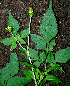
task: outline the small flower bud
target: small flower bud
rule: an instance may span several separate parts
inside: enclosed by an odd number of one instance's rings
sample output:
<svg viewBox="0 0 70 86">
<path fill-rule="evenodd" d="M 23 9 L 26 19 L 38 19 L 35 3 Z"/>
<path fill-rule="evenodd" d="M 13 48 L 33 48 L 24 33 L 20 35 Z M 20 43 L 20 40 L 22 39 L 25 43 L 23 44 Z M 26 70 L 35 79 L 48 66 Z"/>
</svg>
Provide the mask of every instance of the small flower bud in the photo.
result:
<svg viewBox="0 0 70 86">
<path fill-rule="evenodd" d="M 30 10 L 26 13 L 31 17 L 34 15 L 35 16 L 34 12 L 33 14 L 33 9 L 31 8 L 28 9 Z"/>
<path fill-rule="evenodd" d="M 31 7 L 28 12 L 30 17 L 34 16 L 33 15 L 33 9 Z"/>
</svg>

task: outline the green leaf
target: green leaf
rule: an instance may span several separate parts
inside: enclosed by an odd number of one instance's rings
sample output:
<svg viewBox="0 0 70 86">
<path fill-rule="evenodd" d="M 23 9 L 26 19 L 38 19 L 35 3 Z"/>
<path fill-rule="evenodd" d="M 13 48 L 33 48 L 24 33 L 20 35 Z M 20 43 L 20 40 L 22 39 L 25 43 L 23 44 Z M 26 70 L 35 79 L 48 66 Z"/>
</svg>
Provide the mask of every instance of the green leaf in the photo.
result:
<svg viewBox="0 0 70 86">
<path fill-rule="evenodd" d="M 65 63 L 70 59 L 70 47 L 65 48 L 67 49 L 61 49 L 55 53 L 55 60 L 56 62 Z"/>
<path fill-rule="evenodd" d="M 24 86 L 30 82 L 24 77 L 16 76 L 14 77 L 13 77 L 10 79 L 8 81 L 6 86 Z"/>
<path fill-rule="evenodd" d="M 26 44 L 26 42 L 21 38 L 19 34 L 15 35 L 15 36 L 12 35 L 11 38 L 6 38 L 0 41 L 1 43 L 3 43 L 4 45 L 7 45 L 7 46 L 11 45 L 11 49 L 13 50 L 14 49 L 17 47 L 16 41 L 20 41 L 21 44 Z M 12 45 L 11 45 L 12 44 Z"/>
<path fill-rule="evenodd" d="M 21 44 L 26 44 L 26 42 L 21 38 L 19 34 L 18 33 L 15 37 L 16 39 L 20 41 Z"/>
<path fill-rule="evenodd" d="M 11 48 L 12 50 L 16 48 L 17 46 L 16 42 L 13 42 Z"/>
<path fill-rule="evenodd" d="M 55 37 L 58 31 L 57 28 L 58 30 L 57 26 L 56 19 L 54 15 L 54 13 L 52 9 L 52 2 L 51 0 L 48 10 L 43 18 L 42 22 L 41 20 L 40 29 L 39 27 L 40 31 L 41 35 L 42 34 L 45 39 L 46 43 L 50 43 L 49 42 L 53 37 Z"/>
<path fill-rule="evenodd" d="M 34 67 L 33 65 L 26 62 L 22 62 L 18 61 L 18 63 L 25 65 L 25 66 Z"/>
<path fill-rule="evenodd" d="M 48 56 L 47 57 L 47 62 L 51 63 L 54 62 L 54 57 L 52 52 L 49 52 Z"/>
<path fill-rule="evenodd" d="M 29 28 L 26 29 L 22 31 L 21 32 L 21 38 L 25 38 L 28 37 L 29 33 Z"/>
<path fill-rule="evenodd" d="M 65 71 L 63 71 L 61 66 L 60 68 L 60 65 L 55 63 L 51 63 L 47 68 L 45 73 L 44 71 L 45 75 L 48 75 L 46 74 L 52 70 L 56 71 L 61 70 L 59 71 L 63 73 Z"/>
<path fill-rule="evenodd" d="M 17 74 L 17 73 L 19 69 L 18 65 L 19 67 L 19 63 L 17 62 L 18 60 L 17 54 L 16 53 L 12 53 L 10 57 L 10 62 L 8 63 L 6 63 L 6 68 L 1 69 L 0 72 L 3 80 L 6 81 L 10 79 L 10 78 L 16 74 Z M 15 59 L 12 59 L 13 58 Z"/>
<path fill-rule="evenodd" d="M 58 71 L 60 69 L 60 65 L 55 63 L 51 63 L 51 68 L 55 70 L 53 71 Z"/>
<path fill-rule="evenodd" d="M 0 81 L 0 86 L 4 86 L 3 83 L 2 85 Z"/>
<path fill-rule="evenodd" d="M 23 55 L 27 58 L 28 58 L 27 55 L 27 53 L 25 52 L 27 52 L 25 48 L 21 48 L 19 49 Z"/>
<path fill-rule="evenodd" d="M 14 18 L 13 17 L 11 14 L 10 10 L 9 12 L 8 22 L 8 26 L 12 26 L 13 28 L 13 29 L 12 33 L 15 34 L 16 34 L 19 29 L 19 25 L 17 20 Z"/>
<path fill-rule="evenodd" d="M 4 81 L 2 75 L 0 75 L 0 86 L 4 86 Z M 8 78 L 8 77 L 7 76 L 7 78 Z"/>
<path fill-rule="evenodd" d="M 20 69 L 24 74 L 28 80 L 30 80 L 34 79 L 34 76 L 32 71 L 23 69 Z"/>
<path fill-rule="evenodd" d="M 14 77 L 15 73 L 16 75 L 19 69 L 19 63 L 17 62 L 18 60 L 17 54 L 16 53 L 12 53 L 10 57 L 10 62 L 8 63 L 6 63 L 6 67 L 9 75 L 10 74 L 12 77 L 13 75 Z"/>
<path fill-rule="evenodd" d="M 12 45 L 11 48 L 12 50 L 16 48 L 17 46 L 16 41 L 18 40 L 14 38 L 16 37 L 12 36 L 11 35 L 11 39 L 10 37 Z"/>
<path fill-rule="evenodd" d="M 51 82 L 52 83 L 58 84 L 59 83 L 63 83 L 57 76 L 50 74 L 49 73 L 43 81 L 45 84 L 46 80 L 47 80 Z"/>
<path fill-rule="evenodd" d="M 39 60 L 38 51 L 37 51 L 34 49 L 29 48 L 29 51 L 31 60 Z"/>
<path fill-rule="evenodd" d="M 40 58 L 39 61 L 43 61 L 41 62 L 45 61 L 46 57 L 46 55 L 44 51 L 40 54 Z"/>
<path fill-rule="evenodd" d="M 14 77 L 15 73 L 16 75 L 19 69 L 19 67 L 17 66 L 19 66 L 18 62 L 13 62 L 15 63 L 11 62 L 6 64 L 7 65 L 6 69 L 7 67 L 7 72 L 9 75 L 10 73 L 12 77 L 13 75 Z M 12 71 L 9 71 L 10 70 Z"/>
<path fill-rule="evenodd" d="M 47 68 L 45 73 L 44 71 L 45 75 L 47 75 L 47 73 L 54 69 L 54 71 L 58 71 L 60 67 L 60 65 L 55 63 L 53 64 L 52 62 Z"/>
<path fill-rule="evenodd" d="M 52 47 L 56 45 L 55 40 L 53 40 L 49 43 L 48 47 L 49 45 L 48 51 L 54 51 L 52 49 L 54 48 Z"/>
<path fill-rule="evenodd" d="M 39 67 L 41 63 L 42 62 L 37 61 L 32 64 L 35 65 L 37 67 Z"/>
<path fill-rule="evenodd" d="M 44 38 L 38 35 L 34 34 L 30 34 L 31 36 L 32 41 L 37 43 L 36 48 L 39 49 L 44 49 L 45 51 L 46 47 L 46 43 Z"/>
<path fill-rule="evenodd" d="M 16 53 L 11 53 L 10 58 L 10 62 L 14 63 L 18 61 L 18 58 Z"/>
<path fill-rule="evenodd" d="M 12 40 L 9 38 L 4 38 L 6 39 L 2 39 L 0 42 L 3 43 L 3 44 L 8 46 L 12 44 Z"/>
<path fill-rule="evenodd" d="M 6 83 L 8 80 L 12 78 L 13 75 L 14 77 L 15 73 L 16 75 L 19 69 L 18 65 L 19 67 L 19 63 L 17 62 L 18 60 L 17 54 L 16 53 L 12 53 L 10 57 L 10 63 L 6 63 L 6 68 L 1 69 L 0 72 L 1 73 L 0 78 L 1 83 L 4 85 L 4 81 Z"/>
<path fill-rule="evenodd" d="M 1 69 L 0 72 L 1 73 L 0 78 L 1 83 L 4 85 L 4 81 L 7 82 L 11 77 L 8 73 L 8 72 L 7 68 L 3 68 L 5 69 Z"/>
</svg>

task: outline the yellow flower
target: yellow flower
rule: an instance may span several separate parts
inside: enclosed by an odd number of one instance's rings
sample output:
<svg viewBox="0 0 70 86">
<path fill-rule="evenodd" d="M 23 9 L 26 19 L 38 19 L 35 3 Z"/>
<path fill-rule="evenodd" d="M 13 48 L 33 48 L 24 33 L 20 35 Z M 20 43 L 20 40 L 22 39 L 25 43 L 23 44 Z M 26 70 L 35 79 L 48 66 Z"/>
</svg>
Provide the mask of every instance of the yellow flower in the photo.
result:
<svg viewBox="0 0 70 86">
<path fill-rule="evenodd" d="M 9 26 L 5 29 L 10 32 L 12 31 L 12 27 L 10 26 Z"/>
</svg>

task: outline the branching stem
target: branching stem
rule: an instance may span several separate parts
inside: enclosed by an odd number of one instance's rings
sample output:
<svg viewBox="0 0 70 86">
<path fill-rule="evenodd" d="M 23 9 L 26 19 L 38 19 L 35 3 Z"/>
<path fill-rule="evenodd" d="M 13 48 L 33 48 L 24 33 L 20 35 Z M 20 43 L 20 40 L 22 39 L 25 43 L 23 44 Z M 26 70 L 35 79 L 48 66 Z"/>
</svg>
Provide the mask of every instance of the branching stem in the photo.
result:
<svg viewBox="0 0 70 86">
<path fill-rule="evenodd" d="M 21 48 L 26 49 L 24 48 L 23 47 L 19 41 L 17 41 L 18 40 L 14 37 L 19 45 Z M 11 33 L 13 36 L 15 35 Z"/>
</svg>

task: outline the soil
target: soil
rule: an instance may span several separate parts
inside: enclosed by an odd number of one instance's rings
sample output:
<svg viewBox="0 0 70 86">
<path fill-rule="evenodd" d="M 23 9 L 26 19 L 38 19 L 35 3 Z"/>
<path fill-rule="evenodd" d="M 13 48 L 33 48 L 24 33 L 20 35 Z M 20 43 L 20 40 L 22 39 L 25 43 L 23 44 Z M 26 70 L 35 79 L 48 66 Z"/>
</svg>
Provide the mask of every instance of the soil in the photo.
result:
<svg viewBox="0 0 70 86">
<path fill-rule="evenodd" d="M 42 19 L 44 15 L 47 11 L 50 3 L 50 0 L 1 0 L 0 3 L 0 19 L 1 17 L 0 26 L 0 40 L 5 39 L 3 38 L 11 37 L 11 34 L 4 29 L 6 28 L 8 24 L 8 20 L 9 10 L 11 10 L 11 13 L 15 19 L 19 22 L 20 28 L 18 32 L 20 35 L 20 32 L 24 29 L 28 28 L 29 24 L 29 18 L 26 12 L 28 12 L 29 8 L 32 7 L 36 16 L 33 16 L 32 18 L 31 29 L 31 33 L 34 33 L 40 35 L 39 30 L 40 24 Z M 70 47 L 70 34 L 69 17 L 69 11 L 70 13 L 69 8 L 70 8 L 69 4 L 69 0 L 53 0 L 53 10 L 55 14 L 56 19 L 58 24 L 58 31 L 57 35 L 52 39 L 55 39 L 56 43 L 55 47 L 54 48 L 53 54 L 55 54 L 55 52 L 61 49 L 66 49 L 64 48 Z M 6 67 L 6 63 L 9 63 L 10 59 L 10 54 L 13 52 L 17 52 L 18 57 L 19 61 L 25 61 L 29 62 L 29 60 L 28 60 L 21 54 L 19 50 L 18 51 L 19 45 L 15 50 L 11 51 L 10 50 L 11 47 L 9 46 L 3 45 L 1 42 L 0 44 L 0 69 L 4 68 Z M 58 71 L 57 72 L 53 71 L 49 72 L 55 74 L 55 75 L 57 74 L 60 79 L 65 83 L 63 84 L 66 84 L 70 82 L 70 59 L 67 63 L 61 64 L 60 62 L 60 64 L 65 72 L 64 74 L 63 72 L 63 74 Z M 41 86 L 64 86 L 61 84 L 57 84 L 51 83 L 47 81 L 46 83 Z M 30 48 L 32 48 L 36 49 L 35 46 L 36 45 L 30 38 Z M 25 86 L 35 86 L 34 81 L 31 82 L 27 85 Z M 21 73 L 20 69 L 16 75 L 20 76 L 24 76 L 22 72 Z M 44 70 L 42 65 L 41 64 L 40 69 Z M 27 45 L 21 45 L 26 48 Z M 25 67 L 24 67 L 25 69 L 29 69 L 31 68 Z M 24 66 L 20 65 L 20 68 L 23 68 L 23 67 Z M 27 38 L 23 39 L 27 42 Z M 40 50 L 39 53 L 43 51 L 41 50 Z"/>
</svg>

